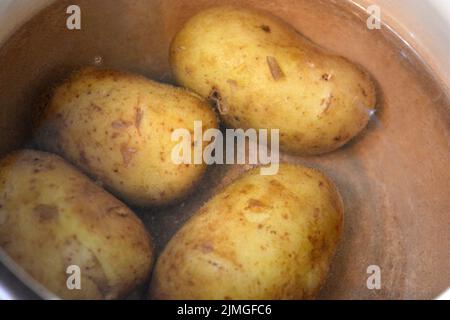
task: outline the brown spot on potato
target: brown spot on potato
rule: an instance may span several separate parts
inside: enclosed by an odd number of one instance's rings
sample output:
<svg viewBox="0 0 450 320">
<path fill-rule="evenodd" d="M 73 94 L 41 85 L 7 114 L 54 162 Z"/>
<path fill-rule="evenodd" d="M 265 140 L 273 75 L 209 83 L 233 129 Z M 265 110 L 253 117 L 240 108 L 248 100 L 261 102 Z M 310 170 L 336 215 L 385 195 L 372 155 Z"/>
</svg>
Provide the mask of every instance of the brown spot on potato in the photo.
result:
<svg viewBox="0 0 450 320">
<path fill-rule="evenodd" d="M 119 119 L 112 122 L 111 125 L 114 129 L 125 129 L 131 126 L 132 124 L 132 122 L 123 120 L 121 119 Z"/>
<path fill-rule="evenodd" d="M 263 31 L 267 33 L 271 33 L 271 29 L 270 26 L 266 25 L 261 25 L 260 27 Z"/>
<path fill-rule="evenodd" d="M 271 181 L 270 179 L 270 184 L 275 187 L 281 188 L 285 188 L 284 187 L 279 181 L 272 179 Z"/>
<path fill-rule="evenodd" d="M 189 75 L 191 75 L 193 73 L 193 69 L 189 66 L 186 66 L 185 68 L 185 72 Z"/>
<path fill-rule="evenodd" d="M 324 237 L 318 232 L 313 232 L 312 234 L 308 235 L 308 239 L 312 247 L 311 251 L 310 252 L 310 260 L 312 265 L 314 266 L 322 261 L 323 257 L 326 253 L 328 246 L 327 242 Z"/>
<path fill-rule="evenodd" d="M 131 161 L 135 153 L 137 153 L 138 150 L 135 148 L 130 147 L 126 144 L 122 144 L 120 150 L 122 155 L 123 161 L 124 166 L 127 167 Z"/>
<path fill-rule="evenodd" d="M 328 97 L 322 99 L 321 102 L 321 107 L 325 107 L 324 108 L 321 113 L 321 115 L 326 114 L 329 110 L 330 107 L 333 99 L 333 94 L 329 94 Z"/>
<path fill-rule="evenodd" d="M 303 140 L 305 135 L 302 133 L 295 133 L 297 134 L 293 134 L 295 135 L 293 136 L 295 140 L 299 141 Z"/>
<path fill-rule="evenodd" d="M 208 260 L 207 263 L 219 269 L 223 269 L 223 267 L 216 262 L 214 261 Z"/>
<path fill-rule="evenodd" d="M 40 222 L 46 222 L 54 219 L 58 217 L 59 213 L 58 207 L 53 205 L 41 204 L 38 205 L 33 208 L 33 214 L 39 221 Z"/>
<path fill-rule="evenodd" d="M 216 87 L 213 87 L 208 97 L 208 101 L 209 99 L 214 105 L 218 111 L 221 115 L 226 115 L 228 112 L 228 108 L 221 95 L 219 91 Z"/>
<path fill-rule="evenodd" d="M 369 96 L 368 95 L 364 87 L 359 83 L 358 85 L 360 89 L 363 96 L 365 97 Z"/>
<path fill-rule="evenodd" d="M 274 80 L 277 81 L 284 77 L 284 74 L 279 65 L 277 59 L 271 56 L 267 56 L 266 59 L 271 73 Z"/>
<path fill-rule="evenodd" d="M 212 242 L 208 241 L 207 242 L 203 242 L 201 245 L 201 249 L 202 253 L 209 253 L 213 251 L 214 251 L 214 246 Z"/>
<path fill-rule="evenodd" d="M 322 76 L 322 80 L 327 81 L 331 80 L 332 79 L 332 75 L 327 73 L 324 73 Z"/>
<path fill-rule="evenodd" d="M 136 108 L 135 122 L 135 126 L 139 133 L 141 123 L 143 118 L 143 115 L 144 113 L 142 109 L 138 107 L 139 108 Z"/>
<path fill-rule="evenodd" d="M 121 217 L 125 217 L 129 215 L 129 211 L 126 207 L 122 206 L 115 206 L 113 207 L 109 207 L 111 208 L 107 209 L 107 213 L 111 213 L 119 215 Z"/>
<path fill-rule="evenodd" d="M 247 203 L 247 207 L 244 209 L 249 210 L 256 212 L 260 212 L 267 208 L 268 206 L 263 202 L 259 200 L 255 199 L 249 199 Z"/>
<path fill-rule="evenodd" d="M 227 82 L 229 84 L 233 87 L 237 87 L 238 86 L 237 81 L 230 79 L 228 79 Z"/>
<path fill-rule="evenodd" d="M 103 110 L 101 107 L 94 103 L 91 103 L 90 105 L 93 110 L 98 112 L 102 112 Z"/>
</svg>

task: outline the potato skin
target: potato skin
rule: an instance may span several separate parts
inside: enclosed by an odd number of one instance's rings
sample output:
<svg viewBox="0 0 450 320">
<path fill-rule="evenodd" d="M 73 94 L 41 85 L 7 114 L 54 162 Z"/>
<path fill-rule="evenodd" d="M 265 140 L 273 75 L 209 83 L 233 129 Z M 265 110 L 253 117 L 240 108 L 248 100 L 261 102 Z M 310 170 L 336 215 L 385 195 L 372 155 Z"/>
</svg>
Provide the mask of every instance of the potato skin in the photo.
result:
<svg viewBox="0 0 450 320">
<path fill-rule="evenodd" d="M 225 6 L 206 9 L 190 19 L 175 37 L 171 45 L 170 54 L 171 67 L 178 83 L 202 95 L 219 101 L 222 119 L 228 127 L 280 129 L 280 145 L 282 150 L 297 155 L 323 154 L 339 148 L 359 133 L 367 125 L 370 113 L 376 103 L 376 89 L 371 79 L 362 69 L 343 58 L 329 54 L 305 38 L 290 26 L 274 17 L 246 9 Z"/>
<path fill-rule="evenodd" d="M 0 160 L 0 246 L 34 278 L 60 297 L 68 299 L 113 299 L 123 297 L 145 281 L 150 273 L 153 259 L 153 248 L 151 239 L 143 225 L 133 212 L 122 203 L 99 187 L 58 156 L 31 150 L 16 151 Z M 66 284 L 69 275 L 66 271 L 69 265 L 78 265 L 81 270 L 81 290 L 68 290 Z"/>
<path fill-rule="evenodd" d="M 39 147 L 45 150 L 62 156 L 78 166 L 95 179 L 102 181 L 109 190 L 127 202 L 140 206 L 165 205 L 185 196 L 200 179 L 206 169 L 206 165 L 178 165 L 172 162 L 171 155 L 172 149 L 179 142 L 171 141 L 172 132 L 180 127 L 193 131 L 194 121 L 203 121 L 204 130 L 217 127 L 217 117 L 211 107 L 200 97 L 184 89 L 157 83 L 142 77 L 109 70 L 87 68 L 76 73 L 55 89 L 47 106 L 37 122 L 34 132 Z"/>
<path fill-rule="evenodd" d="M 278 174 L 274 176 L 261 176 L 258 169 L 253 169 L 231 184 L 205 204 L 180 230 L 170 241 L 159 258 L 155 267 L 150 289 L 150 299 L 309 299 L 314 297 L 325 279 L 333 253 L 340 237 L 343 221 L 343 207 L 341 199 L 333 184 L 321 173 L 313 169 L 292 165 L 282 164 Z"/>
</svg>

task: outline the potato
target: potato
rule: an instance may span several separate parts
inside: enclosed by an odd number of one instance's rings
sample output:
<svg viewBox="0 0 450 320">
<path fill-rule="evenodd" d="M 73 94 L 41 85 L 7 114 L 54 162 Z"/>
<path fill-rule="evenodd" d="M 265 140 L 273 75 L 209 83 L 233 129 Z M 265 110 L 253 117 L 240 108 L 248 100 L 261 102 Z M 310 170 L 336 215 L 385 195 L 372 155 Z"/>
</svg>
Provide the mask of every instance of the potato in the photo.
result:
<svg viewBox="0 0 450 320">
<path fill-rule="evenodd" d="M 63 84 L 55 89 L 34 130 L 38 146 L 45 150 L 61 155 L 81 168 L 92 177 L 104 183 L 107 188 L 122 199 L 130 203 L 141 206 L 164 205 L 185 196 L 200 179 L 207 168 L 205 164 L 187 164 L 177 165 L 172 160 L 172 149 L 178 142 L 172 140 L 172 132 L 179 128 L 194 130 L 194 121 L 202 121 L 203 129 L 218 127 L 216 116 L 212 108 L 200 97 L 183 89 L 157 83 L 142 77 L 118 72 L 88 68 L 75 74 Z"/>
<path fill-rule="evenodd" d="M 214 7 L 206 10 L 191 18 L 178 33 L 171 44 L 170 55 L 172 69 L 178 83 L 216 102 L 222 119 L 227 126 L 237 128 L 280 129 L 280 150 L 299 155 L 321 154 L 332 151 L 340 147 L 358 134 L 367 124 L 376 102 L 376 92 L 372 80 L 362 69 L 343 58 L 328 53 L 306 39 L 290 26 L 271 16 L 244 9 L 229 7 Z"/>
<path fill-rule="evenodd" d="M 0 246 L 34 278 L 60 297 L 70 299 L 111 299 L 123 297 L 146 280 L 150 272 L 153 258 L 153 249 L 151 239 L 140 220 L 125 205 L 103 190 L 56 155 L 30 150 L 23 150 L 11 154 L 0 160 Z M 68 290 L 67 281 L 73 285 L 77 281 L 68 278 L 76 273 L 67 268 L 72 265 L 79 266 L 81 290 Z"/>
<path fill-rule="evenodd" d="M 244 175 L 215 196 L 200 209 L 179 231 L 170 241 L 159 258 L 155 267 L 150 289 L 150 297 L 156 299 L 302 299 L 313 298 L 325 280 L 331 259 L 341 233 L 343 221 L 343 207 L 340 196 L 332 183 L 321 173 L 315 170 L 293 165 L 281 164 L 279 174 L 272 176 L 261 176 L 258 169 L 254 169 Z"/>
</svg>

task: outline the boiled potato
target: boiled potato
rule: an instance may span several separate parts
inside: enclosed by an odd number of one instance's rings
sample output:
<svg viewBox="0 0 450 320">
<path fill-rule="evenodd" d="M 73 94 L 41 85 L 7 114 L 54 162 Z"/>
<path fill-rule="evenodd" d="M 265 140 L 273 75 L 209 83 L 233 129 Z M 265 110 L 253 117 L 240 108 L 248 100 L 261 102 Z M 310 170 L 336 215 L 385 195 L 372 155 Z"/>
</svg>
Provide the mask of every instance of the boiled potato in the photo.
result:
<svg viewBox="0 0 450 320">
<path fill-rule="evenodd" d="M 369 76 L 357 66 L 343 58 L 329 54 L 306 39 L 290 26 L 271 16 L 244 9 L 229 7 L 214 7 L 202 12 L 190 19 L 176 36 L 171 44 L 170 57 L 172 69 L 178 83 L 210 99 L 215 102 L 227 126 L 238 128 L 280 129 L 280 150 L 299 155 L 320 154 L 337 149 L 358 134 L 367 124 L 376 102 L 374 85 Z"/>
<path fill-rule="evenodd" d="M 150 289 L 150 297 L 157 299 L 302 299 L 313 298 L 325 280 L 331 259 L 341 233 L 343 221 L 343 207 L 339 194 L 331 182 L 320 172 L 300 166 L 282 164 L 278 174 L 273 176 L 261 176 L 258 169 L 254 169 L 224 189 L 203 206 L 180 230 L 171 240 L 157 261 Z"/>
<path fill-rule="evenodd" d="M 56 155 L 30 150 L 23 150 L 11 154 L 0 160 L 0 246 L 34 278 L 60 297 L 70 299 L 112 299 L 124 296 L 147 279 L 152 265 L 153 251 L 151 239 L 140 220 L 125 205 L 103 190 Z M 68 279 L 72 275 L 78 275 L 69 266 L 79 266 L 81 290 L 69 290 L 67 284 L 76 285 L 76 278 Z"/>
<path fill-rule="evenodd" d="M 203 130 L 218 127 L 215 113 L 205 101 L 187 90 L 157 83 L 142 77 L 118 72 L 87 68 L 75 74 L 63 84 L 55 89 L 35 128 L 36 140 L 40 148 L 61 155 L 84 170 L 89 175 L 103 183 L 111 191 L 122 199 L 139 206 L 163 205 L 185 196 L 200 179 L 206 169 L 206 165 L 183 164 L 179 165 L 172 161 L 172 150 L 178 142 L 172 140 L 172 132 L 179 128 L 194 130 L 194 121 L 202 121 Z"/>
</svg>

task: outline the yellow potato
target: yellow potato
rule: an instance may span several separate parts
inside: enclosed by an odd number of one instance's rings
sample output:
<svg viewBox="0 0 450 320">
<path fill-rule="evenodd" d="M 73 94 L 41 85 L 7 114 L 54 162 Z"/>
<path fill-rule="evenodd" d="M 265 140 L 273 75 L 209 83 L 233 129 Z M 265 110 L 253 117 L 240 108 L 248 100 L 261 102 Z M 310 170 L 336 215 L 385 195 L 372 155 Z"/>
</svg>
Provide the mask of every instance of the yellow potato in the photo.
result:
<svg viewBox="0 0 450 320">
<path fill-rule="evenodd" d="M 215 102 L 226 125 L 234 128 L 280 129 L 280 145 L 282 150 L 295 154 L 319 154 L 335 150 L 357 135 L 367 124 L 376 102 L 376 94 L 374 85 L 370 78 L 362 69 L 343 58 L 329 54 L 306 39 L 290 26 L 274 17 L 249 10 L 231 7 L 214 7 L 206 10 L 191 18 L 173 40 L 170 51 L 170 57 L 172 69 L 178 83 Z"/>
<path fill-rule="evenodd" d="M 278 174 L 273 176 L 261 176 L 257 168 L 250 171 L 219 193 L 203 206 L 180 230 L 170 241 L 159 258 L 155 267 L 150 290 L 150 297 L 156 299 L 304 299 L 313 298 L 325 280 L 331 259 L 340 236 L 343 222 L 343 208 L 340 196 L 332 183 L 321 173 L 315 170 L 298 166 L 282 164 Z"/>
<path fill-rule="evenodd" d="M 123 297 L 138 286 L 145 282 L 150 272 L 153 259 L 153 249 L 151 239 L 143 225 L 133 212 L 122 203 L 103 190 L 56 155 L 30 150 L 26 150 L 13 153 L 0 160 L 0 246 L 34 278 L 60 297 L 70 299 L 111 299 Z M 67 268 L 74 265 L 79 267 L 81 289 L 69 290 L 67 284 L 76 285 L 76 278 L 68 278 L 78 272 Z"/>
<path fill-rule="evenodd" d="M 142 77 L 113 71 L 105 71 L 89 68 L 75 74 L 63 84 L 55 89 L 47 106 L 40 118 L 34 131 L 39 146 L 46 150 L 63 156 L 96 179 L 104 183 L 107 188 L 124 200 L 140 206 L 163 205 L 185 196 L 200 179 L 207 168 L 205 164 L 195 165 L 175 164 L 171 157 L 172 149 L 178 142 L 172 140 L 172 132 L 179 128 L 185 128 L 192 132 L 194 128 L 194 121 L 202 121 L 204 130 L 218 127 L 215 113 L 203 99 L 187 90 L 157 83 Z"/>
</svg>

